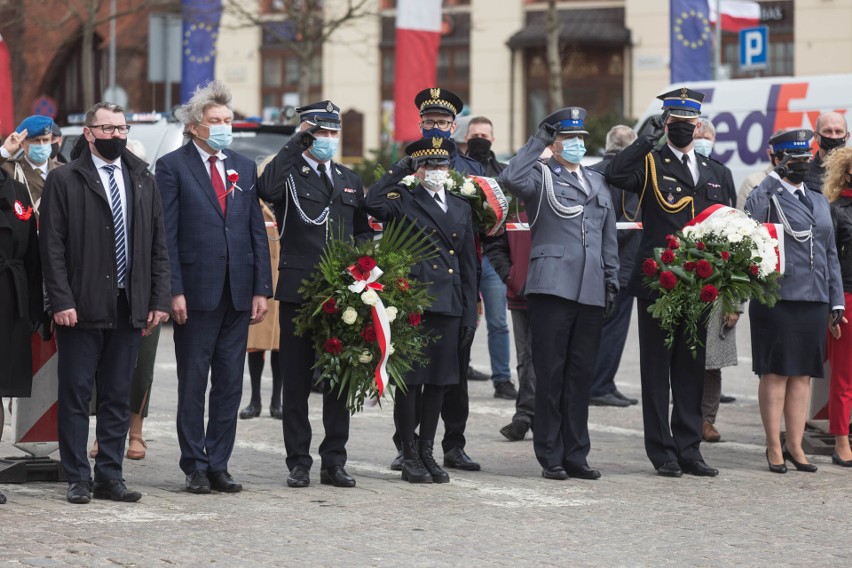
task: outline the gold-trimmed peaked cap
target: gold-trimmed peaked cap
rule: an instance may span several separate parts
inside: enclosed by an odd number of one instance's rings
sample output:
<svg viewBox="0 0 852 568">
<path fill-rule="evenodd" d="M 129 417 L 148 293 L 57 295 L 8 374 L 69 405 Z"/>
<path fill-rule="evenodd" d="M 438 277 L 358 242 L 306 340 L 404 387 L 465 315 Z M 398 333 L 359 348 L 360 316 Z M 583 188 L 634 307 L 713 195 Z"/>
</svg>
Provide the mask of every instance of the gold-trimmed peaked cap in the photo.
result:
<svg viewBox="0 0 852 568">
<path fill-rule="evenodd" d="M 418 108 L 421 116 L 426 113 L 431 112 L 438 112 L 450 115 L 454 117 L 462 111 L 464 104 L 461 98 L 451 91 L 438 87 L 433 87 L 422 90 L 415 96 L 415 104 Z"/>
<path fill-rule="evenodd" d="M 307 122 L 313 125 L 318 125 L 323 129 L 335 131 L 341 129 L 340 108 L 329 100 L 318 101 L 295 109 L 299 114 L 300 122 Z"/>
<path fill-rule="evenodd" d="M 682 118 L 694 118 L 699 116 L 701 112 L 701 106 L 706 94 L 685 87 L 681 87 L 662 94 L 656 98 L 663 101 L 662 110 L 668 111 L 670 116 Z"/>
<path fill-rule="evenodd" d="M 585 129 L 584 122 L 587 112 L 584 108 L 575 106 L 563 108 L 550 114 L 541 121 L 540 126 L 547 124 L 551 125 L 557 128 L 557 133 L 561 134 L 565 133 L 589 135 L 589 132 Z"/>
<path fill-rule="evenodd" d="M 407 154 L 414 160 L 418 167 L 425 165 L 449 165 L 450 161 L 452 142 L 450 139 L 436 137 L 434 138 L 423 138 L 408 145 L 405 150 Z"/>
</svg>

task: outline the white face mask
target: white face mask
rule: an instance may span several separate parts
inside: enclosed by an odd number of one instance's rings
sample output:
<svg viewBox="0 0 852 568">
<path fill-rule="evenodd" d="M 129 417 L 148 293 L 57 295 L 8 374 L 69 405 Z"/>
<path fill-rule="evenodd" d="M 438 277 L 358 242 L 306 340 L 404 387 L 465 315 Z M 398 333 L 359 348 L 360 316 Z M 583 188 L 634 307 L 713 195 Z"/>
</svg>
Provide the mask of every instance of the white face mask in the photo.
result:
<svg viewBox="0 0 852 568">
<path fill-rule="evenodd" d="M 449 171 L 441 170 L 426 170 L 425 173 L 423 182 L 424 186 L 433 191 L 437 191 L 442 188 L 443 188 L 448 176 Z"/>
</svg>

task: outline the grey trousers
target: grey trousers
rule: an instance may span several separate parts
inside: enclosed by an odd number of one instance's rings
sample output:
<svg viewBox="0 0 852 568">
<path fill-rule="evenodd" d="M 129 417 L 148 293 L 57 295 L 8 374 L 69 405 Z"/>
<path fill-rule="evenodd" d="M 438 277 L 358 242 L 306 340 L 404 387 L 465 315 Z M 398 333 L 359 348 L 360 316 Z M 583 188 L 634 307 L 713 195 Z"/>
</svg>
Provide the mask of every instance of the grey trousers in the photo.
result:
<svg viewBox="0 0 852 568">
<path fill-rule="evenodd" d="M 512 420 L 528 423 L 531 427 L 534 423 L 534 417 L 536 378 L 532 360 L 532 342 L 527 309 L 510 309 L 517 360 L 517 369 L 519 382 L 518 395 L 516 402 L 516 412 Z"/>
</svg>

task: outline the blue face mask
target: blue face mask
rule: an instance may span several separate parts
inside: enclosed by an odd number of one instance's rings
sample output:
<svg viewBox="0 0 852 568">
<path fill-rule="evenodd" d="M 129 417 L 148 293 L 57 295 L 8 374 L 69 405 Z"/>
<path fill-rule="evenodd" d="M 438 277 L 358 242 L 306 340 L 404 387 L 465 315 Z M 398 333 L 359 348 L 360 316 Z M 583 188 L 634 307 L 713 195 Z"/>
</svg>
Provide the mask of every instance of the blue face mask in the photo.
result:
<svg viewBox="0 0 852 568">
<path fill-rule="evenodd" d="M 422 134 L 423 138 L 442 138 L 449 139 L 452 135 L 451 129 L 443 130 L 437 127 L 434 127 L 430 129 L 422 129 Z"/>
<path fill-rule="evenodd" d="M 336 153 L 340 139 L 336 137 L 323 137 L 317 137 L 310 148 L 310 152 L 316 160 L 324 162 L 332 159 Z"/>
<path fill-rule="evenodd" d="M 570 163 L 579 164 L 584 156 L 586 151 L 583 139 L 578 137 L 567 139 L 562 141 L 562 151 L 561 156 Z"/>
<path fill-rule="evenodd" d="M 233 137 L 232 132 L 232 126 L 228 124 L 219 124 L 215 125 L 207 126 L 209 130 L 209 136 L 205 141 L 213 150 L 220 151 L 228 147 L 232 141 Z"/>
<path fill-rule="evenodd" d="M 713 148 L 713 142 L 707 139 L 702 138 L 698 139 L 694 139 L 693 146 L 696 153 L 709 158 Z"/>
<path fill-rule="evenodd" d="M 28 152 L 28 159 L 35 164 L 43 164 L 50 158 L 52 149 L 50 144 L 40 144 L 42 145 L 30 144 Z"/>
</svg>

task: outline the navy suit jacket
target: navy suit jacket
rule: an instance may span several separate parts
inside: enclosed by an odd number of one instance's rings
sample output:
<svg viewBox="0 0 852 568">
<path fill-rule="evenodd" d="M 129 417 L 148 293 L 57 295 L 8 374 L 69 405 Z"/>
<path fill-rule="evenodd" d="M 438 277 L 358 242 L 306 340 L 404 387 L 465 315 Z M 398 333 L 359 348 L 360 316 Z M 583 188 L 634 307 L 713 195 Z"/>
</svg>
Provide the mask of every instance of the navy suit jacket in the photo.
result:
<svg viewBox="0 0 852 568">
<path fill-rule="evenodd" d="M 188 310 L 215 310 L 221 299 L 227 273 L 234 309 L 241 311 L 250 310 L 253 295 L 272 297 L 268 244 L 264 222 L 257 195 L 257 175 L 255 163 L 246 157 L 226 149 L 225 170 L 235 170 L 239 177 L 236 188 L 227 196 L 226 215 L 222 211 L 208 172 L 209 166 L 203 162 L 194 143 L 188 144 L 160 158 L 156 165 L 157 183 L 162 197 L 167 241 L 171 267 L 171 296 L 184 294 Z M 226 189 L 233 184 L 225 179 Z"/>
</svg>

